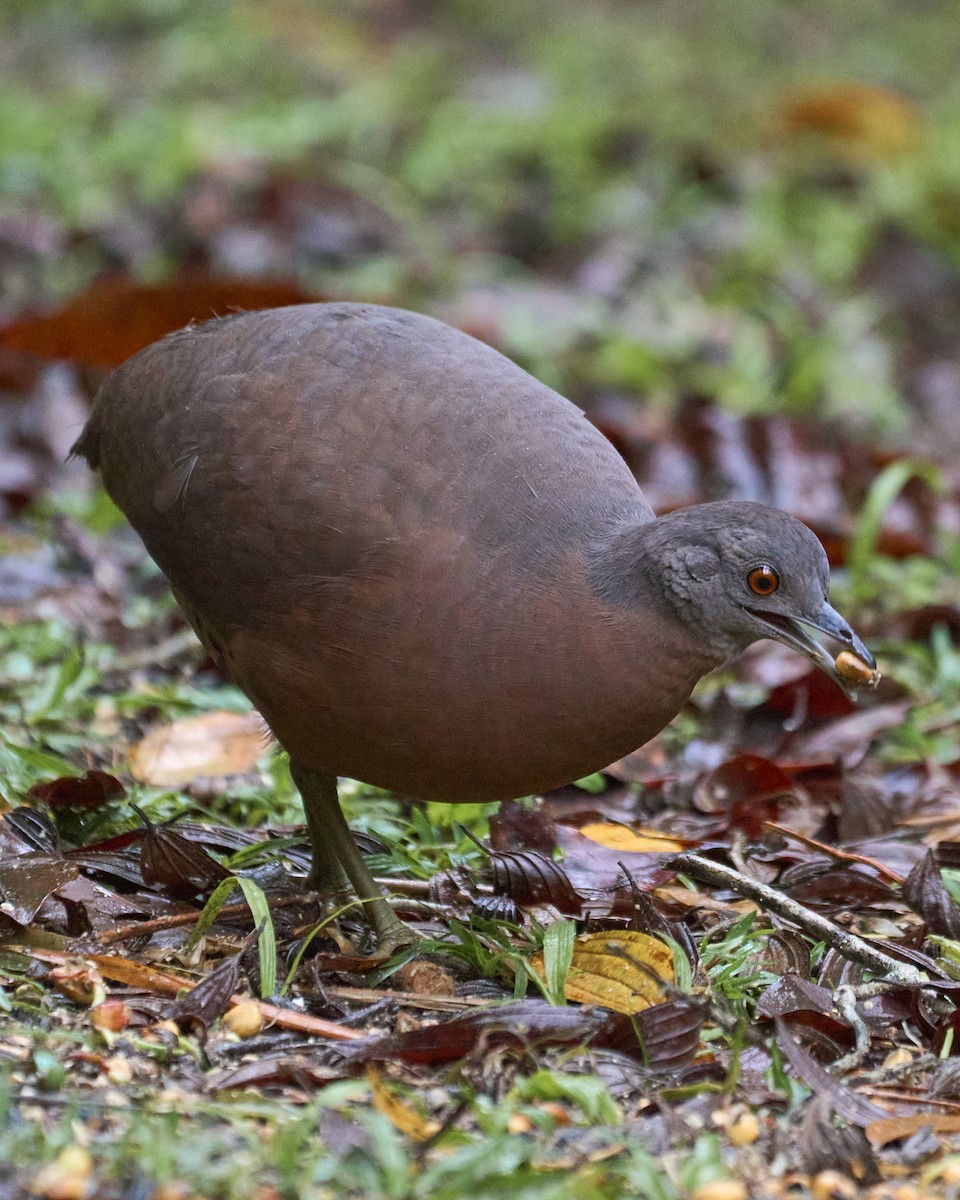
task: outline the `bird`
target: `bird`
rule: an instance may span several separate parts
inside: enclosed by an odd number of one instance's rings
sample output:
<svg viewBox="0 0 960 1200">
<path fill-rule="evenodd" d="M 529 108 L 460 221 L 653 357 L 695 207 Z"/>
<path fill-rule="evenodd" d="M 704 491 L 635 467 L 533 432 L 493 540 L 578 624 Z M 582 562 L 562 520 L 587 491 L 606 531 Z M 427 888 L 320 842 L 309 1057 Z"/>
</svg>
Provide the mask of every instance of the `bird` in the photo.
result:
<svg viewBox="0 0 960 1200">
<path fill-rule="evenodd" d="M 338 778 L 348 777 L 418 799 L 478 803 L 534 795 L 584 777 L 644 745 L 680 711 L 700 678 L 758 639 L 770 638 L 799 650 L 852 694 L 851 677 L 872 672 L 874 657 L 828 600 L 829 568 L 821 543 L 802 522 L 774 508 L 736 499 L 698 504 L 656 516 L 623 458 L 579 408 L 490 346 L 427 315 L 369 304 L 331 302 L 234 314 L 187 327 L 145 348 L 119 367 L 101 386 L 74 451 L 95 469 L 165 575 L 204 648 L 254 704 L 285 751 L 303 801 L 312 849 L 311 887 L 339 897 L 353 885 L 382 948 L 396 948 L 412 938 L 373 879 L 348 829 L 338 799 Z M 856 669 L 842 673 L 813 630 L 839 642 Z"/>
</svg>

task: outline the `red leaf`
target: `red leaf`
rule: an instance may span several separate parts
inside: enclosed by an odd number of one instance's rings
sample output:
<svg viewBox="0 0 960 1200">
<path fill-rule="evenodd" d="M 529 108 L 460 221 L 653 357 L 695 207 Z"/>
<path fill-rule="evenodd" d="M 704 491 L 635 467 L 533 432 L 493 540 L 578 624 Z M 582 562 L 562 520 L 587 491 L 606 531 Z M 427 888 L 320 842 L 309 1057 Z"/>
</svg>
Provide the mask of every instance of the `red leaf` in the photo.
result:
<svg viewBox="0 0 960 1200">
<path fill-rule="evenodd" d="M 55 313 L 21 319 L 0 331 L 0 344 L 6 349 L 24 351 L 44 358 L 67 359 L 83 366 L 113 368 L 150 343 L 190 323 L 239 310 L 254 310 L 300 303 L 311 299 L 296 282 L 269 282 L 211 278 L 199 272 L 188 272 L 162 285 L 142 285 L 121 274 L 103 277 Z"/>
<path fill-rule="evenodd" d="M 123 785 L 113 775 L 97 770 L 91 770 L 82 776 L 76 777 L 66 776 L 50 781 L 36 784 L 29 789 L 28 795 L 33 799 L 46 804 L 55 809 L 74 808 L 96 810 L 109 800 L 126 795 Z"/>
</svg>

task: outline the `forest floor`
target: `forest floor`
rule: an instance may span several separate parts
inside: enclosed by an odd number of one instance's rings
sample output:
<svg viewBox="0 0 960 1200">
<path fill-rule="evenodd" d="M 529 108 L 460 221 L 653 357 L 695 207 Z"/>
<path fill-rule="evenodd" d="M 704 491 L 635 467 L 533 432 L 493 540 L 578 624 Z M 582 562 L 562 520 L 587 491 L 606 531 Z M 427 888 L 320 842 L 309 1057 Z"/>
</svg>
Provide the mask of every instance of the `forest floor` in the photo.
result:
<svg viewBox="0 0 960 1200">
<path fill-rule="evenodd" d="M 956 1063 L 960 950 L 960 98 L 957 4 L 746 0 L 677 5 L 369 0 L 365 3 L 31 0 L 0 15 L 0 1061 L 0 1197 L 269 1200 L 286 1196 L 595 1198 L 916 1197 L 960 1194 L 960 1071 Z M 784 648 L 763 642 L 700 685 L 677 720 L 643 749 L 574 786 L 500 807 L 422 805 L 344 780 L 345 810 L 374 871 L 425 940 L 413 951 L 377 959 L 354 910 L 332 922 L 306 888 L 307 842 L 288 767 L 241 692 L 220 677 L 180 615 L 159 572 L 83 463 L 66 459 L 99 381 L 129 354 L 192 319 L 309 299 L 360 299 L 424 310 L 486 340 L 583 407 L 623 455 L 657 512 L 725 496 L 764 501 L 794 513 L 818 533 L 833 564 L 832 600 L 878 655 L 883 681 L 856 704 Z"/>
</svg>

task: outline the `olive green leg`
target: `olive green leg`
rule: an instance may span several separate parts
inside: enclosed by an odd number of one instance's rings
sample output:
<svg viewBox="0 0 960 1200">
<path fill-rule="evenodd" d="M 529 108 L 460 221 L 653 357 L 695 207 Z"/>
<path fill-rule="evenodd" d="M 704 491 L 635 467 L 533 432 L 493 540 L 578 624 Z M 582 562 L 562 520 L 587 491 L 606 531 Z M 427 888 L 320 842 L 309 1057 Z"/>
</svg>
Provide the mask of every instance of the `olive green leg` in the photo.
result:
<svg viewBox="0 0 960 1200">
<path fill-rule="evenodd" d="M 347 825 L 338 798 L 336 776 L 304 769 L 291 762 L 291 775 L 302 797 L 313 854 L 313 866 L 310 877 L 311 886 L 343 896 L 348 881 L 352 885 L 375 932 L 381 951 L 387 952 L 418 940 L 416 933 L 398 918 L 371 875 Z"/>
</svg>

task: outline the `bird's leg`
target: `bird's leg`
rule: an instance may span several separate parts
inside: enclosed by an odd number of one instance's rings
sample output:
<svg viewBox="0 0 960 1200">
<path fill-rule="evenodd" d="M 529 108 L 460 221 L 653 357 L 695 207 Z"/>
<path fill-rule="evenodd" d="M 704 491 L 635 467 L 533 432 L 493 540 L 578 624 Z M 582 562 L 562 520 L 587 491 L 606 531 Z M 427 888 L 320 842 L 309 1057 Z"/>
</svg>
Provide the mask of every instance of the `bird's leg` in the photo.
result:
<svg viewBox="0 0 960 1200">
<path fill-rule="evenodd" d="M 342 895 L 347 881 L 352 885 L 375 932 L 380 952 L 387 953 L 418 940 L 415 932 L 398 918 L 371 875 L 347 825 L 338 797 L 336 777 L 297 766 L 291 762 L 291 775 L 301 795 L 306 815 L 313 856 L 310 883 L 319 890 L 333 891 Z"/>
</svg>

